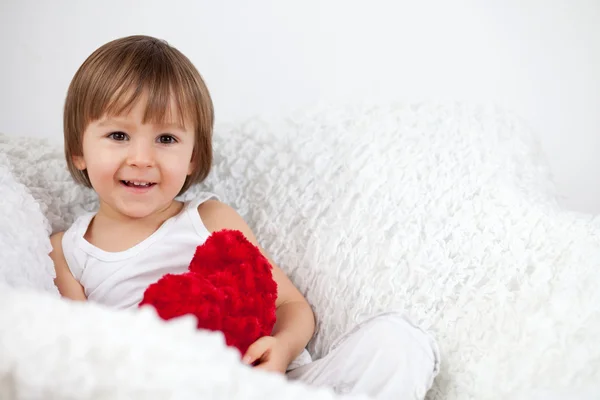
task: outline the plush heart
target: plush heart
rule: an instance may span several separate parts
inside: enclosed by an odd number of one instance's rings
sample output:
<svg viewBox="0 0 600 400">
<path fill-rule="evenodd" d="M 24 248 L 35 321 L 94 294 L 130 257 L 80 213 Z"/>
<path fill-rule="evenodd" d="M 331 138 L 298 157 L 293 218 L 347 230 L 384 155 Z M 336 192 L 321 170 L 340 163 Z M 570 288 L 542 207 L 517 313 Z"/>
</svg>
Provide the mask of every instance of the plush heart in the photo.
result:
<svg viewBox="0 0 600 400">
<path fill-rule="evenodd" d="M 272 267 L 257 247 L 247 240 L 240 231 L 224 230 L 213 233 L 202 245 L 198 246 L 189 267 L 189 271 L 183 274 L 168 274 L 147 288 L 140 306 L 147 304 L 154 306 L 161 318 L 166 320 L 192 313 L 197 319 L 199 329 L 219 330 L 223 332 L 227 344 L 236 348 L 244 355 L 249 346 L 260 337 L 270 335 L 276 320 L 275 303 L 277 296 L 277 286 L 272 277 Z"/>
</svg>

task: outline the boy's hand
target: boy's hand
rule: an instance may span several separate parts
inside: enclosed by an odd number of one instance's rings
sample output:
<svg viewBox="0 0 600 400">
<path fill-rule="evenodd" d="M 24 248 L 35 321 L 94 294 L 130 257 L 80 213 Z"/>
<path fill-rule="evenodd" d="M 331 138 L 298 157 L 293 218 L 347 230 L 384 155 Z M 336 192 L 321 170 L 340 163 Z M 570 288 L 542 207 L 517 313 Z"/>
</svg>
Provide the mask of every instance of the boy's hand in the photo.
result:
<svg viewBox="0 0 600 400">
<path fill-rule="evenodd" d="M 265 336 L 260 338 L 251 345 L 244 356 L 242 361 L 247 364 L 251 365 L 255 364 L 256 368 L 267 370 L 265 371 L 278 372 L 284 374 L 289 364 L 289 355 L 287 350 L 277 338 L 272 336 Z"/>
</svg>

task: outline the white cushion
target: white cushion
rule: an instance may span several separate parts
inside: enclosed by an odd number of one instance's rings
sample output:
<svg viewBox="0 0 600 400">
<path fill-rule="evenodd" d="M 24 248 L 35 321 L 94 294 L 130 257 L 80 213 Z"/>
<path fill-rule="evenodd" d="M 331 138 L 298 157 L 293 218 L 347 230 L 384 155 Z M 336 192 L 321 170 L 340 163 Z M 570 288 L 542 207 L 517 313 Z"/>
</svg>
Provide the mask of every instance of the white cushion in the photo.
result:
<svg viewBox="0 0 600 400">
<path fill-rule="evenodd" d="M 40 205 L 36 202 L 23 184 L 16 181 L 12 173 L 9 161 L 5 154 L 0 152 L 0 281 L 14 287 L 33 289 L 50 293 L 58 296 L 59 294 L 53 282 L 55 276 L 53 264 L 48 254 L 51 250 L 51 245 L 49 240 L 50 226 L 40 209 Z"/>
<path fill-rule="evenodd" d="M 39 293 L 0 286 L 0 398 L 6 400 L 42 399 L 47 400 L 80 399 L 92 400 L 111 399 L 146 399 L 150 400 L 171 399 L 314 399 L 331 400 L 337 398 L 331 390 L 312 388 L 304 385 L 289 383 L 280 375 L 268 374 L 241 364 L 236 351 L 225 346 L 223 336 L 219 333 L 196 330 L 195 323 L 190 316 L 164 323 L 148 308 L 135 312 L 108 309 L 92 303 L 71 302 Z"/>
<path fill-rule="evenodd" d="M 402 310 L 437 337 L 442 353 L 442 370 L 427 398 L 436 399 L 522 398 L 524 393 L 600 390 L 600 324 L 598 315 L 600 272 L 600 218 L 560 210 L 552 197 L 552 185 L 534 138 L 517 118 L 494 108 L 459 105 L 441 106 L 424 104 L 322 110 L 278 123 L 255 120 L 235 126 L 219 126 L 215 135 L 215 166 L 208 179 L 183 197 L 191 197 L 200 190 L 212 190 L 243 214 L 264 246 L 310 301 L 318 318 L 317 335 L 308 347 L 315 358 L 325 354 L 337 337 L 354 324 L 382 310 Z M 61 147 L 33 139 L 0 138 L 0 150 L 7 153 L 21 182 L 32 188 L 32 194 L 43 206 L 54 230 L 65 229 L 79 212 L 95 207 L 93 194 L 74 185 L 65 171 Z"/>
</svg>

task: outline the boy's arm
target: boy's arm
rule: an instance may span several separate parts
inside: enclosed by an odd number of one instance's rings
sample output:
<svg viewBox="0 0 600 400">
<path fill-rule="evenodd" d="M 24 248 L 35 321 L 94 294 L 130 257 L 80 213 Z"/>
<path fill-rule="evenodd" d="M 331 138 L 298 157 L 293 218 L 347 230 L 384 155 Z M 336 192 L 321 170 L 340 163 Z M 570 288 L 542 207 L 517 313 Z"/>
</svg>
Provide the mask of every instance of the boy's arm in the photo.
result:
<svg viewBox="0 0 600 400">
<path fill-rule="evenodd" d="M 277 321 L 273 330 L 272 335 L 285 346 L 288 365 L 300 354 L 314 334 L 315 324 L 314 313 L 306 300 L 286 275 L 273 261 L 259 245 L 254 234 L 237 212 L 230 207 L 216 200 L 209 200 L 198 207 L 199 214 L 206 228 L 211 232 L 223 229 L 240 230 L 248 240 L 259 248 L 261 252 L 268 260 L 272 266 L 273 278 L 277 284 L 278 292 L 276 303 L 276 311 Z"/>
<path fill-rule="evenodd" d="M 82 286 L 73 276 L 64 257 L 62 249 L 62 239 L 64 232 L 59 232 L 51 236 L 50 239 L 53 249 L 49 255 L 53 261 L 56 273 L 56 277 L 54 281 L 59 291 L 62 296 L 74 300 L 85 301 L 87 300 Z"/>
</svg>

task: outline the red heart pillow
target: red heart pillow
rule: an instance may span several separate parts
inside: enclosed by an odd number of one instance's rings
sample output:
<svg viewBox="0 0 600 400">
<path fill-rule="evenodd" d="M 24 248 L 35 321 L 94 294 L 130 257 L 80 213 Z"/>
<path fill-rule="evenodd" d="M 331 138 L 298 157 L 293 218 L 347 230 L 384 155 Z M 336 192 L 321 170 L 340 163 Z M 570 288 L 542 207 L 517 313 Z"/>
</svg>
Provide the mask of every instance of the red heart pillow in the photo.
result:
<svg viewBox="0 0 600 400">
<path fill-rule="evenodd" d="M 237 348 L 242 355 L 254 341 L 261 337 L 270 335 L 276 320 L 275 303 L 277 296 L 277 286 L 272 277 L 272 267 L 256 246 L 247 240 L 240 231 L 223 230 L 211 234 L 204 244 L 198 246 L 189 267 L 189 271 L 181 275 L 168 274 L 147 288 L 140 306 L 149 304 L 155 307 L 159 316 L 165 320 L 189 314 L 194 315 L 198 320 L 197 328 L 202 329 L 223 331 L 227 345 Z"/>
</svg>

